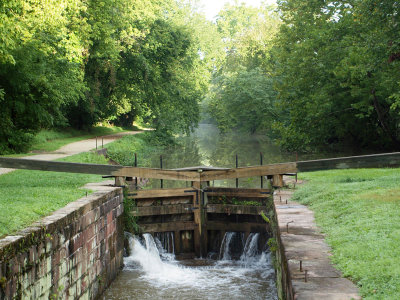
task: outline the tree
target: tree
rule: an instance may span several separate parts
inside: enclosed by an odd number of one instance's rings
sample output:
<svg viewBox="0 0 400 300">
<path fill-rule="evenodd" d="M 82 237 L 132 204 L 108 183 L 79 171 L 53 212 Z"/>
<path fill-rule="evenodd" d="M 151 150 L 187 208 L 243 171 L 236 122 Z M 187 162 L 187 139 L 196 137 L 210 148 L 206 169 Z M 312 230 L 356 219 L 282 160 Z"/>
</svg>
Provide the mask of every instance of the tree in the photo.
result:
<svg viewBox="0 0 400 300">
<path fill-rule="evenodd" d="M 354 1 L 326 2 L 290 0 L 278 2 L 283 21 L 274 52 L 277 59 L 275 76 L 279 79 L 276 84 L 282 109 L 286 110 L 288 115 L 285 120 L 276 122 L 276 126 L 280 131 L 282 144 L 285 148 L 308 150 L 314 147 L 331 145 L 351 141 L 354 145 L 385 148 L 398 147 L 399 133 L 399 113 L 395 98 L 398 90 L 398 68 L 397 61 L 390 62 L 390 57 L 398 52 L 397 45 L 393 42 L 398 40 L 398 32 L 395 28 L 398 17 L 396 13 L 397 1 Z"/>
<path fill-rule="evenodd" d="M 264 6 L 259 9 L 236 3 L 235 5 L 226 5 L 217 18 L 217 23 L 226 51 L 224 62 L 217 71 L 214 78 L 212 91 L 209 97 L 209 112 L 217 122 L 219 128 L 224 132 L 234 128 L 253 133 L 260 131 L 268 132 L 272 136 L 272 121 L 279 117 L 275 106 L 276 94 L 274 90 L 274 79 L 270 76 L 272 66 L 270 51 L 274 37 L 278 29 L 279 20 L 270 7 Z"/>
<path fill-rule="evenodd" d="M 0 112 L 0 152 L 19 151 L 26 149 L 35 134 L 40 128 L 66 122 L 61 112 L 62 106 L 77 101 L 85 89 L 81 67 L 82 62 L 81 43 L 74 31 L 70 29 L 73 25 L 70 23 L 73 18 L 79 16 L 81 9 L 78 1 L 70 1 L 61 8 L 57 2 L 46 2 L 4 1 L 0 6 L 1 32 L 5 34 L 2 38 L 0 65 L 0 88 L 1 92 L 0 103 L 2 108 Z"/>
</svg>

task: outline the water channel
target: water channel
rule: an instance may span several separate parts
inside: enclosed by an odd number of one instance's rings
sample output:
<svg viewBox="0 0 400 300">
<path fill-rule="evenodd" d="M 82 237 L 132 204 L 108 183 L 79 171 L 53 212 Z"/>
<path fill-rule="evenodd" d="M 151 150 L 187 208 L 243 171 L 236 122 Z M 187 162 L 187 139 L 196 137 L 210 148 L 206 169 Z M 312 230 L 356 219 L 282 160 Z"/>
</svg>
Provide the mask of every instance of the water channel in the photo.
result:
<svg viewBox="0 0 400 300">
<path fill-rule="evenodd" d="M 200 259 L 177 261 L 169 244 L 170 236 L 157 236 L 145 235 L 141 238 L 130 236 L 130 255 L 124 258 L 125 267 L 117 279 L 105 293 L 101 299 L 248 299 L 277 299 L 275 283 L 275 272 L 272 265 L 271 258 L 267 245 L 256 246 L 258 238 L 257 234 L 251 234 L 245 242 L 241 233 L 227 232 L 222 243 L 218 260 L 204 258 Z M 239 166 L 260 165 L 260 153 L 262 153 L 264 164 L 293 161 L 297 160 L 294 153 L 285 153 L 262 136 L 233 133 L 222 135 L 214 125 L 202 124 L 191 136 L 179 138 L 179 145 L 160 153 L 153 153 L 144 159 L 152 163 L 151 167 L 159 167 L 161 153 L 163 157 L 163 167 L 169 169 L 203 165 L 234 168 L 237 154 Z M 240 179 L 239 186 L 259 188 L 260 184 L 260 178 Z M 235 179 L 211 183 L 215 185 L 231 187 L 235 186 Z M 163 181 L 164 187 L 178 187 L 189 183 Z M 147 183 L 146 188 L 159 188 L 161 183 L 158 179 Z M 316 155 L 301 156 L 297 159 L 323 158 L 323 154 Z"/>
</svg>

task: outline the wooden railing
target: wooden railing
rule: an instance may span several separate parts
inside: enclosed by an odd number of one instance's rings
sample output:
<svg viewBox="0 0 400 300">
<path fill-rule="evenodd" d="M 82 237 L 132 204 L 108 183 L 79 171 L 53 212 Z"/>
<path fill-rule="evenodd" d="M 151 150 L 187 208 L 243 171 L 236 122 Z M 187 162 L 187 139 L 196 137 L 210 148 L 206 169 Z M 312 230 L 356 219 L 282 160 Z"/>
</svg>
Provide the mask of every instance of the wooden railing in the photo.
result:
<svg viewBox="0 0 400 300">
<path fill-rule="evenodd" d="M 134 177 L 184 181 L 201 182 L 234 178 L 245 178 L 259 176 L 270 176 L 321 170 L 358 168 L 369 168 L 400 167 L 400 152 L 392 153 L 326 159 L 273 164 L 258 166 L 227 169 L 207 167 L 197 167 L 171 170 L 163 169 L 133 167 L 109 165 L 88 164 L 38 160 L 10 158 L 0 157 L 0 167 L 7 168 L 36 170 L 62 172 L 106 175 L 118 177 Z"/>
</svg>

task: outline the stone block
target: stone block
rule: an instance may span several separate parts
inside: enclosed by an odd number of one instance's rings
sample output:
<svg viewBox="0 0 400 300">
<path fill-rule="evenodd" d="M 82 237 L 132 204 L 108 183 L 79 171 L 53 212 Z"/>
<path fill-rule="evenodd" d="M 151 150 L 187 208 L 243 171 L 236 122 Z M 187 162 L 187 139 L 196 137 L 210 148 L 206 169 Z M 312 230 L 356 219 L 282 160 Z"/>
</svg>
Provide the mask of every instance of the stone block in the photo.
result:
<svg viewBox="0 0 400 300">
<path fill-rule="evenodd" d="M 88 226 L 94 222 L 95 220 L 95 212 L 92 210 L 91 210 L 82 217 L 82 229 L 85 230 L 87 226 Z"/>
</svg>

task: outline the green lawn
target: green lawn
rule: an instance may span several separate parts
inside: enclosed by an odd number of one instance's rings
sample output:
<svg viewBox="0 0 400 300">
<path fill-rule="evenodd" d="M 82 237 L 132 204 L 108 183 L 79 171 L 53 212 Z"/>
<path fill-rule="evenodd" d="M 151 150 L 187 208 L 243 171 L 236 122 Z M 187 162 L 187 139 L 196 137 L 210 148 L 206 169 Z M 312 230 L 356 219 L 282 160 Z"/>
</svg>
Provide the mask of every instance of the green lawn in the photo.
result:
<svg viewBox="0 0 400 300">
<path fill-rule="evenodd" d="M 359 285 L 362 297 L 366 299 L 399 299 L 400 291 L 400 169 L 362 169 L 358 170 L 351 170 L 325 171 L 301 174 L 300 178 L 308 181 L 294 193 L 294 200 L 307 205 L 314 211 L 317 223 L 327 235 L 327 241 L 333 249 L 333 261 L 344 274 Z"/>
<path fill-rule="evenodd" d="M 87 183 L 92 182 L 98 182 L 103 180 L 100 175 L 77 174 L 38 171 L 22 170 L 18 170 L 13 172 L 0 176 L 0 237 L 12 233 L 25 227 L 58 209 L 63 207 L 68 203 L 76 200 L 82 197 L 86 194 L 86 190 L 79 188 Z M 93 153 L 83 153 L 77 155 L 62 159 L 62 161 L 107 164 L 106 158 Z"/>
</svg>

